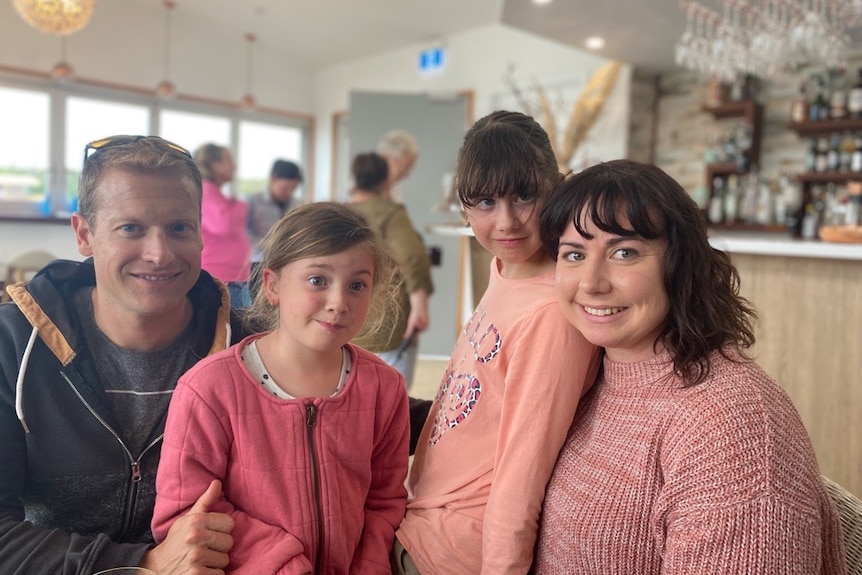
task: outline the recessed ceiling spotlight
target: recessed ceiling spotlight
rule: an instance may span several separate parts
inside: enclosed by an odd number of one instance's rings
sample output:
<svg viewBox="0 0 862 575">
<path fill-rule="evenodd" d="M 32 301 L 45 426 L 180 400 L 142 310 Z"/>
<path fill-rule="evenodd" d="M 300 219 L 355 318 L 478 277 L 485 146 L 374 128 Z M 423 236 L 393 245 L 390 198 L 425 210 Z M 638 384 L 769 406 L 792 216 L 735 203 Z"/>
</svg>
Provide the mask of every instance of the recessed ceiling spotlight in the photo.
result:
<svg viewBox="0 0 862 575">
<path fill-rule="evenodd" d="M 585 41 L 585 45 L 588 49 L 593 50 L 600 50 L 605 46 L 605 42 L 603 38 L 598 36 L 594 36 L 586 39 Z"/>
<path fill-rule="evenodd" d="M 554 0 L 531 0 L 533 1 L 533 3 L 541 5 L 549 4 Z"/>
</svg>

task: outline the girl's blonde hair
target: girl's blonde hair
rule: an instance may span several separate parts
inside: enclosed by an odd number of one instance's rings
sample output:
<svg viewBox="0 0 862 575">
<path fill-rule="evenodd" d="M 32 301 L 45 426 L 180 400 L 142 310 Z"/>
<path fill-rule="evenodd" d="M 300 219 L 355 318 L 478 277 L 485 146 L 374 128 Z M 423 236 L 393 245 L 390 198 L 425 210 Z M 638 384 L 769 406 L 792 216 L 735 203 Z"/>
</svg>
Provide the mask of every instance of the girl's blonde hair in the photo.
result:
<svg viewBox="0 0 862 575">
<path fill-rule="evenodd" d="M 374 263 L 372 302 L 362 329 L 376 334 L 381 330 L 393 330 L 397 313 L 399 284 L 394 264 L 385 248 L 377 239 L 374 232 L 360 214 L 345 205 L 334 202 L 318 202 L 301 206 L 287 213 L 277 224 L 272 227 L 262 241 L 262 261 L 250 283 L 260 286 L 250 307 L 246 309 L 244 318 L 247 326 L 251 331 L 271 331 L 278 326 L 279 317 L 275 307 L 269 302 L 263 289 L 262 278 L 263 270 L 268 268 L 278 273 L 285 266 L 295 261 L 307 258 L 337 254 L 356 246 L 366 247 L 372 256 Z"/>
</svg>

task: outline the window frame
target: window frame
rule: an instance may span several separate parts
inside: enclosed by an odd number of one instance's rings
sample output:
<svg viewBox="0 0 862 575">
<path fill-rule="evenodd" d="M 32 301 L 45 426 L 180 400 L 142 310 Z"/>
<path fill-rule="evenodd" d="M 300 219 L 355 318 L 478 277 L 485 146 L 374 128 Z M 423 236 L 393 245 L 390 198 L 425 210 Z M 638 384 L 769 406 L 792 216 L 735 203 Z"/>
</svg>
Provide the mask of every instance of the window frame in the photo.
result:
<svg viewBox="0 0 862 575">
<path fill-rule="evenodd" d="M 170 99 L 164 99 L 142 89 L 123 87 L 89 81 L 63 82 L 38 75 L 19 74 L 0 70 L 0 87 L 47 93 L 49 97 L 48 190 L 50 210 L 46 214 L 43 208 L 35 210 L 0 201 L 0 219 L 43 221 L 61 220 L 67 222 L 69 215 L 65 188 L 66 170 L 66 106 L 68 97 L 77 97 L 146 107 L 149 115 L 149 134 L 160 134 L 160 112 L 164 110 L 207 115 L 228 119 L 230 127 L 230 149 L 239 162 L 239 126 L 245 120 L 300 130 L 302 141 L 299 158 L 291 158 L 304 167 L 306 195 L 311 196 L 314 146 L 314 116 L 261 107 L 247 110 L 229 102 L 190 96 L 180 96 Z"/>
</svg>

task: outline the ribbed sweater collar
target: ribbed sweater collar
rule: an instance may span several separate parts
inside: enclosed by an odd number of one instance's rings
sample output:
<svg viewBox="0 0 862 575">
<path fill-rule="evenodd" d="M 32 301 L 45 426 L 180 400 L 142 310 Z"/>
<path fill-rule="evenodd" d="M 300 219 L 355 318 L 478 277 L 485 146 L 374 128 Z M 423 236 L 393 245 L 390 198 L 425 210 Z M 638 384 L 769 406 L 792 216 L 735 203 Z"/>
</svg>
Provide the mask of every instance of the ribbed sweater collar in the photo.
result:
<svg viewBox="0 0 862 575">
<path fill-rule="evenodd" d="M 637 362 L 629 363 L 616 362 L 605 357 L 603 363 L 604 370 L 603 374 L 604 384 L 608 388 L 621 390 L 641 388 L 645 386 L 655 389 L 663 388 L 670 389 L 681 387 L 681 382 L 673 373 L 672 359 L 669 353 L 665 351 L 648 359 Z"/>
</svg>

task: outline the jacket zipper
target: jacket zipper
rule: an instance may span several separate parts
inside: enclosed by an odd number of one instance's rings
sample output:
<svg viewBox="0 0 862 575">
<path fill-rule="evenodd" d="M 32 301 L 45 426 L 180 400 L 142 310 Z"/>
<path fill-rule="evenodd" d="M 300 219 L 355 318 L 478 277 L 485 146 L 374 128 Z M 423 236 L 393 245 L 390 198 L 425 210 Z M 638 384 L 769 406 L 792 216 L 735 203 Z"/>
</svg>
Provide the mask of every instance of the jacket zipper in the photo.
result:
<svg viewBox="0 0 862 575">
<path fill-rule="evenodd" d="M 156 444 L 162 439 L 163 434 L 160 435 L 144 448 L 139 458 L 135 459 L 119 435 L 91 406 L 83 397 L 77 388 L 71 381 L 65 373 L 61 371 L 61 374 L 75 394 L 86 408 L 97 420 L 118 442 L 130 461 L 131 471 L 131 484 L 124 511 L 124 518 L 121 532 L 121 536 L 125 534 L 131 526 L 133 512 L 133 504 L 137 496 L 138 486 L 142 478 L 140 462 L 144 455 Z"/>
<path fill-rule="evenodd" d="M 315 573 L 321 573 L 323 556 L 324 538 L 323 512 L 320 491 L 319 467 L 314 437 L 314 428 L 317 422 L 317 408 L 314 404 L 310 403 L 306 405 L 306 417 L 307 437 L 312 464 L 313 496 L 317 518 L 318 543 L 315 561 Z"/>
</svg>

